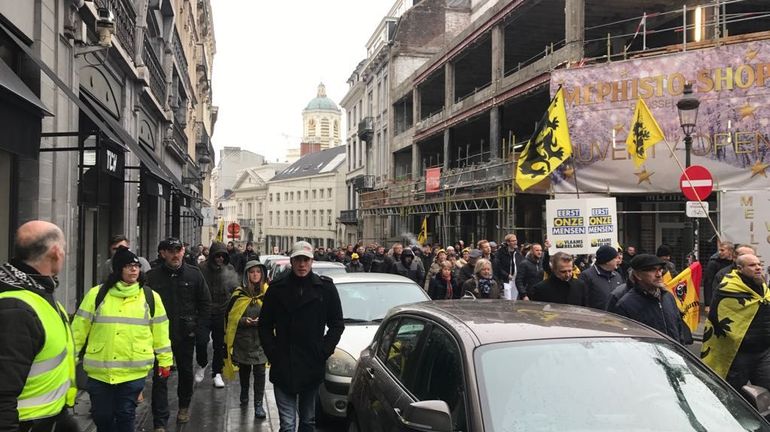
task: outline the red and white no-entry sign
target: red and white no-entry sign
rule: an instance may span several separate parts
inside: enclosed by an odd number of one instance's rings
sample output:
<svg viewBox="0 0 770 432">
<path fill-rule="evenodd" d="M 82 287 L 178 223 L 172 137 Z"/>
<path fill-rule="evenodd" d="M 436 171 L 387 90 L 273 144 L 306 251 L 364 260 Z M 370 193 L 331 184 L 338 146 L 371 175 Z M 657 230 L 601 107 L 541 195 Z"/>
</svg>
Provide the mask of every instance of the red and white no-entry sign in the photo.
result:
<svg viewBox="0 0 770 432">
<path fill-rule="evenodd" d="M 680 178 L 680 187 L 682 192 L 689 201 L 706 200 L 713 190 L 713 182 L 711 174 L 704 166 L 694 165 L 687 168 Z"/>
</svg>

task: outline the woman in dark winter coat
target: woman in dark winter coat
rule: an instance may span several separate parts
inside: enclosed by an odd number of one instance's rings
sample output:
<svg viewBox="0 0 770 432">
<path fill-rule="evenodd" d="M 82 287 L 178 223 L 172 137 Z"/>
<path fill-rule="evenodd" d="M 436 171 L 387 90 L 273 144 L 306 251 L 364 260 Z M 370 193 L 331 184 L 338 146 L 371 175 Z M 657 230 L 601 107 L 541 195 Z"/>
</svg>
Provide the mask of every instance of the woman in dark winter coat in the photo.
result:
<svg viewBox="0 0 770 432">
<path fill-rule="evenodd" d="M 459 299 L 462 295 L 462 290 L 454 276 L 453 265 L 448 261 L 444 261 L 441 265 L 440 271 L 431 279 L 428 291 L 430 298 L 434 300 L 453 299 Z"/>
<path fill-rule="evenodd" d="M 226 378 L 232 380 L 237 370 L 241 387 L 240 399 L 242 408 L 248 405 L 249 397 L 250 374 L 254 376 L 254 395 L 255 417 L 262 419 L 267 416 L 263 406 L 263 401 L 265 385 L 265 366 L 267 358 L 262 348 L 258 333 L 257 324 L 261 309 L 262 300 L 267 289 L 266 276 L 266 267 L 258 261 L 251 260 L 245 264 L 242 287 L 236 288 L 228 305 L 225 325 L 226 331 L 225 339 L 227 347 L 224 372 Z"/>
<path fill-rule="evenodd" d="M 474 268 L 474 276 L 470 279 L 466 280 L 462 287 L 462 293 L 468 292 L 472 294 L 477 298 L 481 298 L 500 299 L 500 290 L 497 282 L 493 277 L 492 263 L 486 259 L 479 259 Z"/>
</svg>

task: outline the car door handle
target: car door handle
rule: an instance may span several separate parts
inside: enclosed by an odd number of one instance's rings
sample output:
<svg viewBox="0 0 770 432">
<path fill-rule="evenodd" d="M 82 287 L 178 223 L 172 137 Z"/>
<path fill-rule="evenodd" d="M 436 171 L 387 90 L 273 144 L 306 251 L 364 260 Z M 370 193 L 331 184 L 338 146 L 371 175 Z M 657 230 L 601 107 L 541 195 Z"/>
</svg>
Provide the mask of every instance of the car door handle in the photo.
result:
<svg viewBox="0 0 770 432">
<path fill-rule="evenodd" d="M 366 367 L 365 370 L 367 374 L 370 379 L 374 379 L 375 378 L 374 369 L 370 367 Z"/>
</svg>

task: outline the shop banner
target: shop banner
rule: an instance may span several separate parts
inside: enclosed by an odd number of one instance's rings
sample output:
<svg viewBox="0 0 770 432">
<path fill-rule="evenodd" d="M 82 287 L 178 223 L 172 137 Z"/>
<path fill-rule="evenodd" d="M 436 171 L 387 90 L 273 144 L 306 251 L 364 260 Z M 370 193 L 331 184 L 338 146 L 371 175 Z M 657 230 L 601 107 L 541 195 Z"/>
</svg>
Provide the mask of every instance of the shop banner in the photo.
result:
<svg viewBox="0 0 770 432">
<path fill-rule="evenodd" d="M 575 164 L 566 163 L 552 175 L 553 192 L 574 193 L 576 178 L 580 192 L 647 193 L 678 192 L 681 170 L 664 142 L 660 142 L 647 150 L 647 160 L 636 168 L 626 146 L 638 98 L 643 98 L 681 163 L 685 161 L 684 136 L 680 126 L 676 102 L 681 99 L 685 82 L 692 82 L 694 91 L 700 102 L 696 131 L 693 137 L 692 164 L 703 165 L 713 173 L 716 190 L 767 187 L 767 177 L 770 166 L 770 106 L 768 99 L 770 84 L 770 40 L 761 40 L 665 55 L 552 71 L 550 88 L 552 96 L 562 85 L 565 91 L 566 109 Z"/>
<path fill-rule="evenodd" d="M 606 245 L 617 246 L 617 227 L 616 204 L 615 198 L 590 198 L 588 199 L 558 199 L 546 201 L 547 231 L 547 237 L 551 243 L 550 254 L 560 251 L 574 255 L 585 254 L 593 254 L 599 246 Z"/>
<path fill-rule="evenodd" d="M 767 265 L 770 261 L 770 190 L 738 190 L 722 192 L 720 199 L 720 230 L 723 240 L 730 241 L 736 244 L 747 244 L 753 246 L 757 251 L 759 257 Z"/>
</svg>

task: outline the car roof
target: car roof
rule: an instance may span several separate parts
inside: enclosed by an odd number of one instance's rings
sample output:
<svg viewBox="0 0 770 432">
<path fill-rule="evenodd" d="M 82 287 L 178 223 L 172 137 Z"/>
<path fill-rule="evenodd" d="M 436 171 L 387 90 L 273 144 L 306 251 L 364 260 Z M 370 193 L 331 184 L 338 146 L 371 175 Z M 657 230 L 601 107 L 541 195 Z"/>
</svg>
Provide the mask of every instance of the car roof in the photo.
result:
<svg viewBox="0 0 770 432">
<path fill-rule="evenodd" d="M 400 306 L 393 309 L 391 313 L 409 313 L 431 317 L 455 328 L 463 326 L 475 335 L 481 345 L 500 342 L 551 339 L 610 337 L 628 337 L 665 338 L 651 329 L 633 321 L 614 314 L 594 309 L 575 306 L 525 301 L 487 300 L 456 300 L 424 302 Z"/>
<path fill-rule="evenodd" d="M 404 283 L 416 285 L 411 279 L 399 275 L 382 273 L 369 273 L 362 272 L 358 273 L 351 273 L 336 275 L 333 276 L 333 280 L 335 284 L 354 283 L 375 283 L 379 282 L 384 283 Z"/>
</svg>

